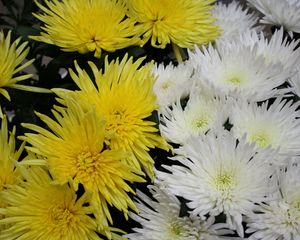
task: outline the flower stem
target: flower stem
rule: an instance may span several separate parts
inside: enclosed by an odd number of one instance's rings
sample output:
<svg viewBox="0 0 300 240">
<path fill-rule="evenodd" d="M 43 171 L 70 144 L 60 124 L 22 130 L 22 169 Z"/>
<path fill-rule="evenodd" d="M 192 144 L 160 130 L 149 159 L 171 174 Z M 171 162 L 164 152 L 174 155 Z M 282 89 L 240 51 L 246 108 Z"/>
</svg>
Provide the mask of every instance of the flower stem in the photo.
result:
<svg viewBox="0 0 300 240">
<path fill-rule="evenodd" d="M 177 46 L 179 45 L 177 45 L 172 42 L 172 47 L 176 58 L 178 63 L 182 63 L 183 61 L 180 50 L 181 49 Z"/>
</svg>

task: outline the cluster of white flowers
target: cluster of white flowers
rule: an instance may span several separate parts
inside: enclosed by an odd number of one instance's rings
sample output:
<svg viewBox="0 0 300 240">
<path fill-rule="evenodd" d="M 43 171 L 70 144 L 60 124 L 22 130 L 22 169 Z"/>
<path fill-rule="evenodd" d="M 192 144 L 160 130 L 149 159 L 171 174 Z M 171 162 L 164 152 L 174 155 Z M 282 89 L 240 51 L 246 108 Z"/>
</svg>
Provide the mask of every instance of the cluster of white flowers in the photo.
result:
<svg viewBox="0 0 300 240">
<path fill-rule="evenodd" d="M 155 185 L 149 186 L 149 196 L 139 191 L 136 199 L 139 212 L 130 216 L 141 225 L 133 229 L 134 233 L 126 235 L 130 240 L 160 240 L 239 239 L 262 240 L 300 240 L 300 64 L 300 47 L 295 33 L 300 33 L 300 0 L 249 0 L 242 6 L 237 0 L 227 5 L 217 3 L 212 11 L 218 25 L 223 32 L 217 41 L 208 45 L 188 50 L 188 60 L 177 65 L 156 65 L 153 72 L 157 78 L 154 90 L 157 96 L 161 134 L 173 146 L 172 155 L 168 161 L 156 170 Z"/>
</svg>

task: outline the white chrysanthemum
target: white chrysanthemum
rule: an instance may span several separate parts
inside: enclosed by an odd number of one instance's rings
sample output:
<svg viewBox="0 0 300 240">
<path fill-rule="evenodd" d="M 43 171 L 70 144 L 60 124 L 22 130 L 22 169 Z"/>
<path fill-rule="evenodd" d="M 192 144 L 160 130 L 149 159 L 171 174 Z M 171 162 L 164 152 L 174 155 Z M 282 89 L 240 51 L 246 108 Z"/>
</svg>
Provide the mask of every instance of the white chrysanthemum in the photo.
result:
<svg viewBox="0 0 300 240">
<path fill-rule="evenodd" d="M 264 16 L 260 21 L 261 23 L 274 25 L 278 26 L 282 26 L 289 32 L 296 32 L 300 33 L 300 4 L 299 0 L 248 0 L 248 2 L 254 6 L 257 10 L 261 12 Z"/>
<path fill-rule="evenodd" d="M 238 34 L 246 31 L 252 29 L 256 31 L 261 31 L 263 27 L 255 25 L 258 23 L 258 16 L 254 13 L 249 13 L 248 9 L 245 9 L 237 2 L 234 1 L 227 5 L 222 3 L 217 3 L 212 11 L 213 16 L 216 20 L 216 24 L 222 31 L 222 35 L 221 33 L 220 39 L 229 38 L 229 39 L 236 38 Z"/>
<path fill-rule="evenodd" d="M 247 223 L 248 228 L 246 232 L 250 233 L 254 232 L 249 238 L 249 240 L 268 240 L 272 239 L 277 240 L 299 240 L 300 238 L 300 165 L 294 164 L 289 166 L 279 173 L 279 183 L 278 198 L 265 204 L 261 204 L 258 208 L 256 213 L 251 215 L 247 219 L 248 225 Z"/>
<path fill-rule="evenodd" d="M 231 233 L 229 229 L 224 229 L 225 224 L 214 224 L 214 218 L 204 219 L 201 220 L 199 217 L 187 217 L 189 216 L 180 217 L 180 212 L 181 204 L 175 196 L 155 186 L 148 186 L 152 195 L 155 200 L 151 199 L 140 191 L 136 191 L 140 200 L 136 204 L 141 214 L 137 215 L 133 213 L 129 216 L 142 225 L 142 228 L 134 228 L 135 233 L 125 235 L 131 240 L 219 240 L 223 239 L 220 235 Z"/>
<path fill-rule="evenodd" d="M 273 35 L 269 38 L 266 38 L 261 32 L 260 34 L 254 31 L 248 31 L 241 35 L 239 39 L 236 44 L 241 44 L 252 47 L 252 48 L 257 47 L 257 54 L 263 56 L 266 62 L 277 64 L 281 64 L 287 73 L 287 75 L 289 70 L 291 72 L 287 77 L 294 74 L 295 70 L 294 71 L 295 65 L 300 64 L 300 49 L 296 47 L 299 43 L 300 39 L 291 41 L 286 37 L 284 37 L 284 32 L 282 28 L 275 31 Z"/>
<path fill-rule="evenodd" d="M 157 103 L 161 108 L 169 106 L 173 103 L 179 98 L 183 98 L 188 96 L 190 89 L 192 85 L 191 77 L 193 72 L 193 67 L 189 64 L 183 63 L 175 66 L 171 63 L 165 67 L 163 64 L 155 65 L 152 72 L 157 79 L 153 87 L 154 92 L 157 97 Z"/>
<path fill-rule="evenodd" d="M 203 135 L 196 138 L 190 138 L 180 151 L 185 153 L 185 156 L 178 156 L 176 159 L 186 166 L 164 166 L 170 173 L 158 171 L 156 176 L 165 183 L 173 194 L 183 197 L 190 201 L 186 205 L 192 209 L 192 214 L 203 216 L 207 214 L 214 216 L 223 213 L 227 216 L 227 223 L 231 229 L 236 230 L 242 238 L 244 233 L 242 222 L 242 216 L 250 214 L 254 209 L 256 204 L 265 201 L 268 194 L 272 190 L 270 182 L 270 177 L 273 171 L 268 163 L 276 153 L 270 149 L 265 149 L 258 152 L 254 145 L 247 144 L 244 138 L 237 141 L 231 132 L 224 131 L 217 135 L 211 134 Z"/>
<path fill-rule="evenodd" d="M 251 143 L 254 142 L 261 148 L 265 148 L 271 145 L 272 148 L 279 148 L 279 156 L 275 160 L 282 159 L 287 156 L 294 156 L 300 154 L 300 111 L 295 110 L 300 106 L 300 101 L 293 104 L 293 101 L 282 100 L 282 98 L 278 98 L 268 107 L 269 103 L 266 102 L 259 106 L 255 103 L 238 103 L 233 107 L 231 116 L 229 117 L 231 124 L 233 124 L 232 130 L 235 136 L 239 138 L 245 134 L 247 134 L 247 141 Z"/>
<path fill-rule="evenodd" d="M 192 94 L 185 108 L 183 109 L 180 103 L 174 104 L 164 112 L 161 118 L 160 129 L 161 133 L 167 140 L 167 141 L 179 144 L 184 144 L 189 137 L 198 135 L 206 132 L 211 129 L 222 128 L 222 125 L 225 123 L 229 116 L 229 107 L 225 99 L 218 99 L 214 98 L 208 99 Z"/>
<path fill-rule="evenodd" d="M 194 52 L 190 52 L 190 57 L 196 66 L 196 75 L 200 75 L 199 79 L 208 86 L 211 86 L 219 92 L 230 96 L 242 98 L 253 101 L 262 101 L 282 93 L 282 91 L 275 88 L 285 83 L 285 76 L 283 71 L 283 67 L 278 64 L 269 63 L 265 61 L 263 57 L 256 54 L 256 49 L 251 47 L 231 43 L 225 44 L 225 40 L 222 45 L 219 46 L 218 50 L 212 47 L 211 45 L 207 48 L 203 48 L 203 50 L 196 48 Z"/>
</svg>

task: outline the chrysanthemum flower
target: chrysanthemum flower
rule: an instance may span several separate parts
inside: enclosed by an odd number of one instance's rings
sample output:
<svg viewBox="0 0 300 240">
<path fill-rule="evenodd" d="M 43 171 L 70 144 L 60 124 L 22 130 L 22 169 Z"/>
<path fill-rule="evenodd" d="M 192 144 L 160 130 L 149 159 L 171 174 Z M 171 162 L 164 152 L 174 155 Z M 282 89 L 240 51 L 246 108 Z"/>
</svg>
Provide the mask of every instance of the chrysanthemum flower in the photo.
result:
<svg viewBox="0 0 300 240">
<path fill-rule="evenodd" d="M 300 178 L 299 180 L 300 172 L 300 164 L 292 164 L 279 173 L 278 192 L 278 196 L 275 200 L 269 201 L 259 206 L 255 214 L 251 214 L 247 219 L 248 224 L 247 225 L 248 229 L 245 231 L 248 233 L 254 233 L 247 239 L 252 240 L 266 240 L 273 239 L 296 240 L 300 239 Z M 300 162 L 298 158 L 298 163 Z"/>
<path fill-rule="evenodd" d="M 216 0 L 126 0 L 128 8 L 128 15 L 137 21 L 143 29 L 144 33 L 143 38 L 146 43 L 151 37 L 151 45 L 160 48 L 165 48 L 167 44 L 173 43 L 182 48 L 190 48 L 194 46 L 194 44 L 205 44 L 216 39 L 219 34 L 219 29 L 213 24 L 215 20 L 211 14 L 212 4 Z"/>
<path fill-rule="evenodd" d="M 140 191 L 136 192 L 139 198 L 137 201 L 137 205 L 140 212 L 139 215 L 133 213 L 129 216 L 142 225 L 142 228 L 134 228 L 135 233 L 124 235 L 131 240 L 206 240 L 219 240 L 223 239 L 220 235 L 232 232 L 224 229 L 224 224 L 214 224 L 214 217 L 205 220 L 197 217 L 190 217 L 188 216 L 180 217 L 181 202 L 176 197 L 165 190 L 160 189 L 156 186 L 148 186 L 152 195 L 155 200 L 152 199 Z"/>
<path fill-rule="evenodd" d="M 238 103 L 234 105 L 232 112 L 229 118 L 233 126 L 232 130 L 237 138 L 239 138 L 245 134 L 247 134 L 247 141 L 251 143 L 255 142 L 259 148 L 265 148 L 269 146 L 273 148 L 279 148 L 279 154 L 281 157 L 290 156 L 295 156 L 300 154 L 300 111 L 296 109 L 300 106 L 300 102 L 294 103 L 291 101 L 283 100 L 282 98 L 278 98 L 270 105 L 267 101 L 260 106 L 255 103 Z"/>
<path fill-rule="evenodd" d="M 150 177 L 153 177 L 153 168 L 154 162 L 148 152 L 150 148 L 158 147 L 167 150 L 168 146 L 164 139 L 160 136 L 154 122 L 146 119 L 152 115 L 153 111 L 157 108 L 155 95 L 153 91 L 154 78 L 151 74 L 152 65 L 150 64 L 140 68 L 143 58 L 133 62 L 132 58 L 128 60 L 127 55 L 120 63 L 119 60 L 108 63 L 106 59 L 104 74 L 94 64 L 90 63 L 96 82 L 96 87 L 93 83 L 91 79 L 86 72 L 76 65 L 77 74 L 71 70 L 70 74 L 80 89 L 80 91 L 53 90 L 61 97 L 62 104 L 65 96 L 71 96 L 84 108 L 86 106 L 95 105 L 97 112 L 105 118 L 106 122 L 107 139 L 110 149 L 123 150 L 129 153 L 127 161 L 130 166 L 135 167 L 137 171 L 141 171 L 141 167 Z"/>
<path fill-rule="evenodd" d="M 22 144 L 20 148 L 16 151 L 15 140 L 15 127 L 9 135 L 6 117 L 2 118 L 0 133 L 0 192 L 5 191 L 9 186 L 21 183 L 22 178 L 18 169 L 15 164 L 19 159 L 22 152 L 24 148 L 24 144 Z M 7 204 L 0 200 L 0 207 L 6 207 Z M 0 226 L 0 233 L 7 226 Z M 0 213 L 0 219 L 3 217 Z"/>
<path fill-rule="evenodd" d="M 180 150 L 180 152 L 184 152 L 184 156 L 179 156 L 175 159 L 181 162 L 184 166 L 164 166 L 170 173 L 158 171 L 157 174 L 158 179 L 162 180 L 173 194 L 183 197 L 188 200 L 187 206 L 191 209 L 193 214 L 203 216 L 207 214 L 214 216 L 223 213 L 227 216 L 227 223 L 231 229 L 236 230 L 240 236 L 244 235 L 242 220 L 243 215 L 247 215 L 253 211 L 256 204 L 265 201 L 268 194 L 272 190 L 269 184 L 269 179 L 273 172 L 268 163 L 274 156 L 275 152 L 270 149 L 259 151 L 252 145 L 247 144 L 244 138 L 237 141 L 231 132 L 219 132 L 217 135 L 209 133 L 198 137 L 190 138 Z"/>
<path fill-rule="evenodd" d="M 61 239 L 84 240 L 98 240 L 103 239 L 97 235 L 97 225 L 94 218 L 90 217 L 94 210 L 88 205 L 89 195 L 86 193 L 78 199 L 78 197 L 72 187 L 67 184 L 61 185 L 54 185 L 50 176 L 47 171 L 39 167 L 34 167 L 26 171 L 22 171 L 26 180 L 19 186 L 13 186 L 8 190 L 0 194 L 1 200 L 7 203 L 9 207 L 0 209 L 0 213 L 4 215 L 4 219 L 0 220 L 0 224 L 11 224 L 9 228 L 1 232 L 0 237 L 1 240 L 14 239 L 21 239 L 25 240 L 42 239 L 61 240 Z M 112 232 L 113 239 L 123 239 Z"/>
<path fill-rule="evenodd" d="M 179 144 L 184 144 L 189 137 L 198 135 L 207 132 L 208 130 L 218 128 L 216 129 L 222 128 L 222 126 L 226 121 L 229 116 L 229 108 L 227 103 L 225 99 L 206 99 L 206 98 L 193 95 L 192 94 L 185 108 L 183 109 L 180 103 L 174 104 L 169 108 L 162 114 L 160 127 L 161 133 L 168 141 Z"/>
<path fill-rule="evenodd" d="M 274 25 L 279 26 L 283 26 L 289 33 L 295 32 L 300 33 L 300 2 L 297 0 L 279 0 L 281 1 L 273 0 L 249 0 L 247 1 L 265 16 L 259 21 L 262 23 Z"/>
<path fill-rule="evenodd" d="M 42 114 L 37 114 L 51 131 L 32 124 L 25 124 L 23 125 L 37 133 L 26 133 L 24 139 L 33 146 L 27 149 L 41 156 L 40 159 L 27 160 L 24 164 L 41 165 L 46 165 L 49 169 L 54 179 L 55 183 L 64 184 L 72 179 L 74 189 L 77 190 L 79 183 L 83 185 L 85 190 L 93 193 L 91 204 L 94 207 L 96 216 L 103 225 L 107 225 L 107 218 L 111 224 L 113 222 L 108 208 L 108 204 L 113 206 L 127 215 L 129 207 L 135 210 L 137 209 L 128 195 L 128 191 L 134 193 L 126 181 L 143 181 L 143 179 L 135 174 L 135 169 L 123 162 L 127 154 L 118 150 L 107 150 L 104 142 L 105 136 L 105 123 L 101 117 L 97 114 L 94 108 L 85 111 L 72 101 L 70 101 L 67 109 L 61 109 L 58 111 L 53 111 L 56 121 Z"/>
<path fill-rule="evenodd" d="M 27 46 L 28 42 L 23 42 L 25 43 L 20 44 L 21 38 L 19 38 L 12 43 L 11 42 L 11 31 L 8 32 L 7 36 L 4 35 L 3 31 L 0 31 L 0 93 L 6 98 L 10 101 L 10 97 L 5 87 L 12 88 L 28 91 L 41 92 L 48 92 L 47 90 L 34 87 L 21 85 L 19 82 L 30 78 L 32 74 L 15 75 L 17 74 L 32 63 L 34 59 L 30 60 L 25 63 L 24 62 L 30 49 Z M 1 107 L 1 103 L 0 106 L 0 118 L 3 117 Z"/>
<path fill-rule="evenodd" d="M 194 52 L 190 52 L 190 57 L 196 66 L 196 75 L 199 75 L 199 81 L 223 95 L 223 94 L 235 97 L 246 99 L 252 101 L 262 101 L 270 98 L 282 93 L 282 91 L 275 88 L 285 83 L 286 75 L 283 70 L 283 66 L 266 61 L 263 56 L 258 55 L 254 47 L 246 46 L 240 43 L 234 44 L 231 42 L 224 41 L 216 49 L 210 45 L 208 48 L 203 48 L 202 51 L 197 48 Z"/>
<path fill-rule="evenodd" d="M 258 55 L 263 56 L 266 62 L 271 63 L 278 64 L 282 65 L 287 75 L 286 78 L 293 76 L 295 72 L 295 68 L 299 63 L 300 53 L 300 49 L 296 47 L 299 44 L 300 40 L 290 40 L 286 37 L 284 37 L 284 32 L 282 28 L 275 31 L 273 35 L 269 38 L 265 37 L 262 33 L 258 33 L 254 31 L 248 31 L 241 35 L 236 44 L 241 44 L 255 49 Z"/>
<path fill-rule="evenodd" d="M 135 26 L 135 21 L 129 18 L 125 18 L 126 8 L 123 1 L 113 0 L 65 0 L 61 1 L 57 0 L 44 0 L 46 7 L 36 1 L 37 4 L 42 11 L 42 14 L 33 14 L 46 25 L 42 29 L 43 31 L 40 36 L 31 37 L 36 40 L 59 46 L 64 51 L 77 51 L 81 53 L 94 52 L 96 57 L 100 57 L 102 50 L 111 52 L 133 45 L 138 44 L 140 41 L 137 28 Z"/>
<path fill-rule="evenodd" d="M 156 80 L 154 84 L 153 89 L 157 97 L 157 102 L 161 109 L 167 107 L 171 105 L 177 101 L 177 99 L 187 97 L 193 84 L 191 77 L 194 69 L 191 64 L 182 63 L 176 66 L 171 63 L 165 67 L 163 64 L 156 65 L 153 69 L 153 73 L 156 78 Z"/>
<path fill-rule="evenodd" d="M 228 4 L 224 4 L 220 2 L 215 5 L 213 9 L 212 14 L 216 21 L 215 25 L 217 25 L 222 31 L 220 38 L 231 38 L 229 39 L 235 38 L 241 33 L 251 29 L 257 31 L 263 30 L 261 26 L 257 26 L 258 20 L 258 16 L 254 13 L 249 13 L 249 9 L 244 9 L 238 2 L 234 1 Z"/>
</svg>

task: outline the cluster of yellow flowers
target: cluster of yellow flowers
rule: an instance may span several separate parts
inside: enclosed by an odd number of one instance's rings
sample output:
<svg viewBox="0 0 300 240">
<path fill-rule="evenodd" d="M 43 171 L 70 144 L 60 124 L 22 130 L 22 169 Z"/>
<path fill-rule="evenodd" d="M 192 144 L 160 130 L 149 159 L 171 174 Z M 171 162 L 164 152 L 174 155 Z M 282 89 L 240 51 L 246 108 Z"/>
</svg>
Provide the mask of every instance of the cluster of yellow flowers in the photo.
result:
<svg viewBox="0 0 300 240">
<path fill-rule="evenodd" d="M 165 48 L 167 44 L 171 43 L 183 48 L 190 48 L 197 44 L 205 44 L 215 39 L 219 36 L 219 31 L 218 27 L 213 25 L 215 20 L 211 17 L 212 4 L 216 0 L 116 0 L 66 0 L 62 1 L 56 0 L 44 0 L 47 6 L 37 3 L 43 13 L 34 15 L 39 19 L 46 24 L 41 35 L 33 38 L 36 40 L 59 46 L 65 51 L 77 51 L 81 53 L 91 52 L 95 51 L 95 56 L 100 57 L 102 50 L 110 52 L 133 45 L 144 45 L 151 38 L 151 45 L 160 48 Z"/>
<path fill-rule="evenodd" d="M 156 99 L 152 89 L 154 78 L 151 74 L 151 65 L 140 66 L 143 59 L 134 62 L 126 56 L 120 61 L 106 62 L 104 74 L 98 70 L 94 64 L 90 63 L 96 83 L 96 87 L 86 72 L 76 65 L 77 74 L 71 70 L 70 71 L 72 77 L 81 90 L 75 91 L 60 89 L 52 89 L 59 96 L 58 100 L 63 106 L 55 106 L 52 112 L 55 120 L 42 114 L 37 113 L 41 120 L 47 125 L 47 129 L 31 124 L 23 124 L 23 126 L 35 132 L 26 134 L 20 138 L 32 146 L 25 147 L 32 154 L 16 164 L 25 170 L 26 182 L 20 186 L 16 185 L 12 190 L 4 193 L 3 197 L 12 208 L 2 209 L 5 218 L 2 222 L 12 222 L 16 224 L 3 232 L 1 236 L 10 237 L 15 236 L 18 224 L 27 230 L 26 234 L 31 235 L 28 239 L 32 239 L 36 232 L 32 230 L 41 231 L 36 222 L 29 219 L 42 216 L 46 218 L 51 218 L 52 226 L 48 233 L 57 232 L 57 238 L 70 235 L 70 239 L 78 230 L 78 224 L 84 227 L 85 221 L 79 224 L 75 212 L 80 211 L 84 216 L 88 213 L 94 213 L 97 231 L 110 237 L 113 230 L 108 225 L 113 224 L 108 205 L 123 211 L 126 218 L 130 209 L 137 211 L 136 207 L 127 192 L 135 193 L 127 182 L 143 182 L 145 173 L 152 179 L 154 162 L 147 151 L 151 148 L 157 147 L 168 150 L 168 145 L 158 133 L 154 122 L 146 120 L 156 108 Z M 35 202 L 36 207 L 41 205 L 46 201 L 52 203 L 42 212 L 28 213 L 28 208 Z M 79 209 L 75 196 L 81 184 L 84 188 L 86 196 Z M 31 192 L 35 185 L 39 183 L 42 178 L 45 184 L 39 192 Z M 17 197 L 21 187 L 26 195 L 23 200 Z M 81 212 L 85 201 L 89 206 L 89 211 Z M 74 230 L 68 233 L 68 227 L 74 222 Z M 23 226 L 25 216 L 29 218 L 27 227 Z M 6 157 L 7 161 L 16 161 L 16 157 Z M 64 192 L 67 188 L 70 196 L 55 191 Z M 57 197 L 60 204 L 51 202 Z M 20 208 L 19 211 L 12 211 L 15 207 Z M 12 201 L 15 195 L 17 202 Z M 37 201 L 31 198 L 38 197 Z M 40 170 L 35 170 L 36 166 Z M 5 181 L 1 184 L 6 185 Z"/>
<path fill-rule="evenodd" d="M 148 177 L 153 180 L 154 176 L 153 168 L 154 162 L 149 153 L 150 148 L 169 149 L 168 143 L 159 135 L 155 122 L 148 120 L 157 108 L 153 86 L 155 79 L 151 72 L 153 63 L 143 65 L 144 58 L 135 61 L 126 55 L 123 59 L 118 59 L 110 62 L 105 58 L 104 70 L 98 69 L 94 63 L 89 62 L 92 77 L 75 62 L 75 69 L 68 72 L 80 90 L 51 89 L 57 96 L 58 105 L 53 108 L 51 117 L 37 113 L 46 128 L 31 124 L 23 124 L 30 132 L 19 138 L 25 142 L 16 150 L 15 129 L 9 134 L 7 120 L 0 107 L 1 128 L 0 137 L 0 240 L 15 239 L 31 240 L 36 239 L 58 239 L 80 240 L 101 239 L 100 235 L 110 239 L 123 239 L 121 230 L 113 228 L 113 219 L 110 213 L 110 206 L 123 212 L 127 219 L 129 209 L 138 211 L 129 194 L 134 192 L 129 183 L 142 182 Z M 216 38 L 219 33 L 210 12 L 212 0 L 45 0 L 41 3 L 35 1 L 42 12 L 34 15 L 44 23 L 41 34 L 31 39 L 59 46 L 63 51 L 94 52 L 96 57 L 101 57 L 102 51 L 111 52 L 134 45 L 144 46 L 150 39 L 152 47 L 165 48 L 167 44 L 183 48 L 191 48 L 195 44 L 205 44 Z M 21 74 L 20 71 L 31 64 L 34 60 L 23 63 L 29 51 L 26 43 L 19 45 L 20 38 L 11 44 L 11 32 L 6 37 L 0 32 L 0 93 L 10 100 L 6 87 L 10 87 L 22 90 L 41 92 L 51 92 L 47 90 L 18 84 L 22 81 L 31 78 L 31 74 Z"/>
</svg>

